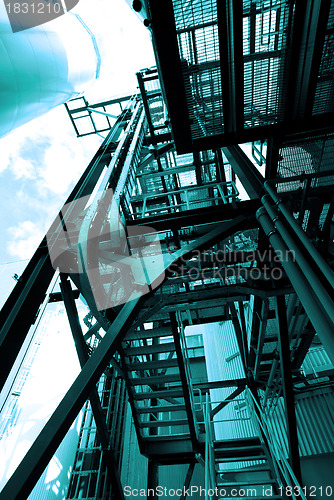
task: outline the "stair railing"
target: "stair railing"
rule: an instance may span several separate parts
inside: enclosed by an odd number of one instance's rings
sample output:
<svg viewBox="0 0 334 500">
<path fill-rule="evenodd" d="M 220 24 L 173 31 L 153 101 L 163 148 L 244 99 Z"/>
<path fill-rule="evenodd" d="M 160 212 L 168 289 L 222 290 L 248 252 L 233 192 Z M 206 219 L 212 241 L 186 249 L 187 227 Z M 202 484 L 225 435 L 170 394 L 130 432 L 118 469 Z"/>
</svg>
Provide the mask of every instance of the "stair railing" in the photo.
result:
<svg viewBox="0 0 334 500">
<path fill-rule="evenodd" d="M 302 488 L 297 479 L 286 457 L 285 456 L 279 443 L 275 436 L 274 430 L 268 419 L 265 415 L 262 409 L 249 389 L 246 387 L 246 400 L 249 408 L 249 412 L 251 416 L 260 427 L 267 441 L 270 455 L 272 458 L 277 477 L 276 478 L 280 486 L 284 491 L 286 486 L 291 487 L 291 498 L 298 500 L 307 500 Z M 298 494 L 294 493 L 295 488 L 297 488 Z M 254 411 L 257 407 L 258 412 Z"/>
<path fill-rule="evenodd" d="M 209 393 L 206 393 L 206 397 L 204 405 L 204 414 L 205 436 L 205 489 L 207 493 L 211 489 L 215 489 L 216 487 L 215 457 L 214 452 L 214 448 L 213 444 L 214 438 L 211 417 L 211 406 L 209 398 Z"/>
</svg>

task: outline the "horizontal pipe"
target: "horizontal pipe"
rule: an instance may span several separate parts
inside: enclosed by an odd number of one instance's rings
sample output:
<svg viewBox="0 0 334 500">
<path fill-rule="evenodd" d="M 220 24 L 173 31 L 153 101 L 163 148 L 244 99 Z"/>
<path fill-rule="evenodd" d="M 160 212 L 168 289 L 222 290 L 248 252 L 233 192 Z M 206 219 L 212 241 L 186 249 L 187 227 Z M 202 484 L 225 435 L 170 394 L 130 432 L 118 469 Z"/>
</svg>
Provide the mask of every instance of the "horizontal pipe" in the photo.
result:
<svg viewBox="0 0 334 500">
<path fill-rule="evenodd" d="M 257 218 L 275 251 L 281 252 L 286 257 L 280 260 L 282 265 L 304 308 L 321 340 L 324 345 L 331 360 L 334 364 L 334 338 L 332 325 L 324 315 L 321 305 L 317 297 L 313 292 L 309 284 L 296 262 L 294 262 L 288 250 L 288 248 L 275 228 L 264 207 L 261 207 L 256 214 Z"/>
<path fill-rule="evenodd" d="M 270 195 L 296 235 L 305 247 L 316 263 L 319 268 L 322 272 L 324 276 L 334 289 L 334 274 L 331 268 L 320 253 L 316 248 L 311 242 L 306 234 L 296 221 L 290 212 L 279 197 L 268 181 L 263 184 L 265 188 Z"/>
</svg>

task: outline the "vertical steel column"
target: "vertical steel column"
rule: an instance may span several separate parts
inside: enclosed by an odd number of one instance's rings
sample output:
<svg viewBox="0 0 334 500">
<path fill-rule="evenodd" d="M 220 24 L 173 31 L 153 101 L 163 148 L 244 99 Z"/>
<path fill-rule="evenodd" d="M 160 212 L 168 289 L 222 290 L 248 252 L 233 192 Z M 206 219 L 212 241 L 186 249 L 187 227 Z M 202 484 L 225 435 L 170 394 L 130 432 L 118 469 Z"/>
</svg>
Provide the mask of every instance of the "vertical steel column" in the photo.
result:
<svg viewBox="0 0 334 500">
<path fill-rule="evenodd" d="M 247 344 L 245 344 L 245 338 L 243 335 L 242 331 L 237 314 L 236 308 L 235 307 L 234 302 L 230 302 L 229 305 L 230 312 L 232 317 L 232 321 L 234 328 L 237 341 L 243 366 L 244 367 L 246 378 L 247 376 L 248 369 L 247 362 L 247 355 L 248 353 Z"/>
<path fill-rule="evenodd" d="M 147 494 L 148 498 L 152 498 L 152 500 L 157 500 L 158 498 L 157 492 L 158 480 L 158 463 L 154 460 L 149 459 L 148 464 L 147 485 Z M 151 491 L 149 490 L 153 490 L 153 495 L 151 495 Z"/>
<path fill-rule="evenodd" d="M 92 411 L 99 437 L 101 442 L 102 452 L 107 468 L 108 475 L 114 492 L 120 500 L 124 499 L 123 489 L 118 472 L 118 468 L 114 454 L 109 445 L 108 429 L 97 390 L 95 386 L 89 396 Z M 70 281 L 62 274 L 61 279 L 60 287 L 69 321 L 78 356 L 81 368 L 85 365 L 89 358 L 87 350 L 87 345 L 84 339 L 74 298 Z"/>
<path fill-rule="evenodd" d="M 299 452 L 298 443 L 297 426 L 294 402 L 294 397 L 292 376 L 290 355 L 289 336 L 286 311 L 285 298 L 282 294 L 276 298 L 276 307 L 278 323 L 279 350 L 280 354 L 280 361 L 282 380 L 285 410 L 287 430 L 287 434 L 289 453 L 289 461 L 295 475 L 299 482 L 301 483 L 301 473 Z"/>
</svg>

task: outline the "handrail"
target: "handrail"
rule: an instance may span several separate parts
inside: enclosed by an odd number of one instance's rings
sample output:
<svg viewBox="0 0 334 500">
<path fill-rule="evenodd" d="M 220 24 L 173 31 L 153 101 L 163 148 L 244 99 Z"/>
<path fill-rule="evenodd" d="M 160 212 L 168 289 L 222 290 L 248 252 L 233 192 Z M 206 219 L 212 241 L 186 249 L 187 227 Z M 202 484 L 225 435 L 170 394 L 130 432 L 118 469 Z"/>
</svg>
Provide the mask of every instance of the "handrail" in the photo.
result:
<svg viewBox="0 0 334 500">
<path fill-rule="evenodd" d="M 207 391 L 206 395 L 206 399 L 204 405 L 204 414 L 205 436 L 205 489 L 207 492 L 211 489 L 215 490 L 216 486 L 215 463 L 213 444 L 214 438 L 213 440 L 211 421 L 211 405 L 209 399 L 209 394 Z"/>
<path fill-rule="evenodd" d="M 285 486 L 298 486 L 298 497 L 292 492 L 291 498 L 297 499 L 307 500 L 307 498 L 304 494 L 302 489 L 288 461 L 282 452 L 278 442 L 274 435 L 273 429 L 271 427 L 260 406 L 249 389 L 246 386 L 246 394 L 248 398 L 248 404 L 251 416 L 255 414 L 257 422 L 261 428 L 266 438 L 269 445 L 269 451 L 274 463 L 277 474 L 277 479 L 283 487 L 282 481 L 282 477 L 286 484 Z M 259 415 L 254 411 L 255 407 L 259 410 Z"/>
</svg>

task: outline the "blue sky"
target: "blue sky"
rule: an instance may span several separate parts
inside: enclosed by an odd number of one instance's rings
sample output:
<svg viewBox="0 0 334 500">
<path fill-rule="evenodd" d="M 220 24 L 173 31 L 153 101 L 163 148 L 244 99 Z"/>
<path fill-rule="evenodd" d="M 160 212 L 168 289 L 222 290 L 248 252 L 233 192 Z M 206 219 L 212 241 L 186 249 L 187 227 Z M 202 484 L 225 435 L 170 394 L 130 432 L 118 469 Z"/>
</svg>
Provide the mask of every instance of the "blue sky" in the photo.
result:
<svg viewBox="0 0 334 500">
<path fill-rule="evenodd" d="M 2 209 L 0 213 L 0 263 L 10 262 L 30 258 L 64 201 L 95 152 L 101 142 L 101 138 L 94 136 L 77 139 L 64 107 L 60 106 L 47 114 L 21 127 L 0 140 L 0 196 Z M 84 20 L 96 37 L 102 58 L 101 77 L 84 93 L 90 104 L 114 96 L 133 92 L 137 86 L 135 72 L 142 68 L 148 67 L 155 64 L 148 31 L 123 0 L 81 0 L 75 10 Z"/>
</svg>

